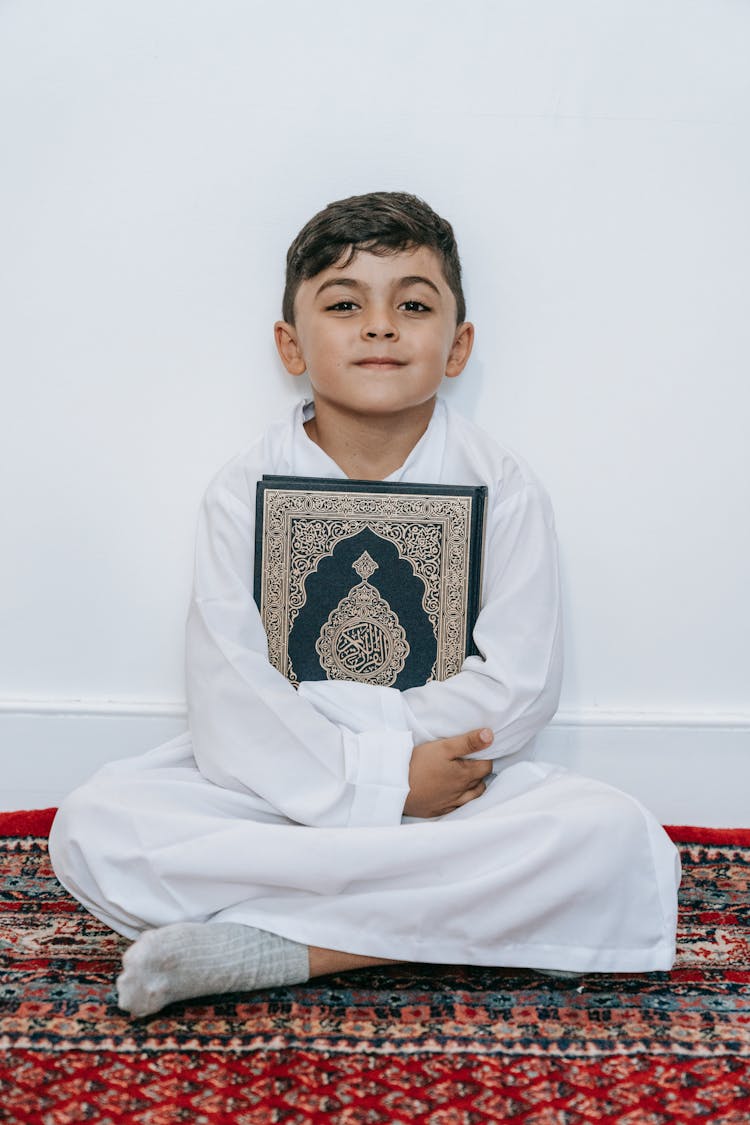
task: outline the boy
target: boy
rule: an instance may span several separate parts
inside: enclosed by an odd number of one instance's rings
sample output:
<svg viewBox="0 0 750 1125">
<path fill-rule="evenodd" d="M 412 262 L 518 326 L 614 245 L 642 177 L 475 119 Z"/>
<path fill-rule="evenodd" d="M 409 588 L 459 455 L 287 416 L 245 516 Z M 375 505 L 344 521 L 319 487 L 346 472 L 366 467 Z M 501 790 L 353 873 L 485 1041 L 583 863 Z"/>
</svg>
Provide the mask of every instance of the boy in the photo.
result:
<svg viewBox="0 0 750 1125">
<path fill-rule="evenodd" d="M 333 203 L 308 223 L 289 249 L 282 321 L 274 326 L 278 352 L 292 377 L 308 374 L 314 396 L 220 473 L 206 494 L 197 539 L 194 594 L 187 626 L 188 733 L 143 756 L 108 766 L 62 805 L 49 846 L 58 878 L 88 909 L 134 941 L 118 981 L 120 1006 L 138 1017 L 190 996 L 300 982 L 319 974 L 398 960 L 526 967 L 557 971 L 649 971 L 672 966 L 679 868 L 675 849 L 654 819 L 630 797 L 557 767 L 527 760 L 533 739 L 556 709 L 561 669 L 558 579 L 552 518 L 546 494 L 525 465 L 436 398 L 443 378 L 459 376 L 470 356 L 474 328 L 466 321 L 459 260 L 451 226 L 420 200 L 402 193 L 375 193 Z M 271 667 L 252 591 L 255 487 L 262 473 L 489 486 L 482 604 L 474 635 L 477 651 L 450 680 L 405 690 L 334 681 L 301 684 L 298 691 Z"/>
</svg>

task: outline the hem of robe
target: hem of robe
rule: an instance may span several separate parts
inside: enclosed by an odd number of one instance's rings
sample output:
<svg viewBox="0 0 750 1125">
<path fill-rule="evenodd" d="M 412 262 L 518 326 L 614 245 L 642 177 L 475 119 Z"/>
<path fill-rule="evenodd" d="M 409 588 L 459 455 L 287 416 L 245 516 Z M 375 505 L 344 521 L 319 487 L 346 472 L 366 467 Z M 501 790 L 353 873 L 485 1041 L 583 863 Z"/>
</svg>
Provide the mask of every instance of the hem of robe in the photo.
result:
<svg viewBox="0 0 750 1125">
<path fill-rule="evenodd" d="M 653 947 L 626 949 L 603 949 L 599 947 L 544 945 L 531 942 L 498 944 L 496 953 L 468 948 L 457 950 L 453 945 L 433 940 L 401 942 L 397 950 L 370 937 L 360 940 L 354 935 L 341 952 L 413 963 L 523 969 L 544 969 L 576 972 L 619 973 L 636 973 L 671 970 L 675 959 L 675 947 L 666 940 Z M 227 911 L 214 921 L 232 921 L 268 930 L 303 945 L 329 948 L 328 944 L 304 926 L 289 926 L 289 919 L 269 927 L 269 919 L 253 920 L 249 911 Z"/>
<path fill-rule="evenodd" d="M 558 945 L 528 941 L 522 943 L 500 942 L 493 953 L 463 945 L 459 950 L 455 943 L 430 939 L 399 940 L 397 949 L 376 935 L 353 934 L 335 949 L 339 952 L 417 964 L 463 965 L 515 969 L 571 971 L 575 973 L 636 973 L 670 971 L 675 961 L 675 944 L 667 938 L 645 948 L 612 948 Z M 233 922 L 271 932 L 298 944 L 326 949 L 332 948 L 321 927 L 291 920 L 287 917 L 279 919 L 252 910 L 249 905 L 239 904 L 221 911 L 202 924 Z M 57 876 L 64 889 L 81 903 L 89 913 L 127 939 L 134 941 L 145 931 L 142 927 L 130 926 L 104 911 L 100 904 L 93 903 L 77 888 L 73 888 Z"/>
</svg>

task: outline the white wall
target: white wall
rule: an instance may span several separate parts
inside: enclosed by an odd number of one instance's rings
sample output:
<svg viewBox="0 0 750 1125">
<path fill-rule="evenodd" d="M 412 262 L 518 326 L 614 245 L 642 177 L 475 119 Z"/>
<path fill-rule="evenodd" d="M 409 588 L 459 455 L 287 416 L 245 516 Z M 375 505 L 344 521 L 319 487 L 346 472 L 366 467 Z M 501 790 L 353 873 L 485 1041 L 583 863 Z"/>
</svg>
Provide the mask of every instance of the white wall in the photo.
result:
<svg viewBox="0 0 750 1125">
<path fill-rule="evenodd" d="M 0 424 L 0 740 L 0 807 L 54 802 L 102 759 L 143 748 L 183 725 L 182 634 L 197 505 L 208 478 L 296 397 L 273 353 L 270 327 L 278 312 L 286 247 L 305 219 L 331 199 L 372 189 L 413 189 L 453 221 L 462 249 L 470 314 L 479 328 L 475 357 L 448 397 L 526 456 L 549 486 L 559 521 L 567 620 L 567 668 L 560 716 L 543 738 L 542 751 L 638 791 L 664 820 L 750 824 L 748 432 L 750 333 L 750 6 L 731 0 L 473 0 L 383 0 L 371 6 L 146 0 L 7 2 L 0 7 L 0 360 L 4 398 Z"/>
</svg>

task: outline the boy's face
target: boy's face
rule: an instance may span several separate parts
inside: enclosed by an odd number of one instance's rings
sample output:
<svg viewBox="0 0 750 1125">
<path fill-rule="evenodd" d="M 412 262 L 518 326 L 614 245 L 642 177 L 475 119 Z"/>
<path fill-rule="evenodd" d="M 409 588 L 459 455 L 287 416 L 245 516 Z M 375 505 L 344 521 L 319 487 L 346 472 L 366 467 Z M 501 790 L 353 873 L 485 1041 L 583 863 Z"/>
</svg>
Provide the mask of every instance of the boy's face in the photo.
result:
<svg viewBox="0 0 750 1125">
<path fill-rule="evenodd" d="M 280 322 L 275 327 L 277 346 L 288 371 L 297 376 L 307 370 L 317 403 L 357 416 L 394 415 L 431 403 L 444 377 L 455 377 L 463 370 L 471 350 L 474 328 L 468 323 L 456 326 L 456 302 L 443 276 L 440 259 L 430 248 L 423 247 L 381 256 L 360 250 L 346 266 L 334 265 L 301 284 L 295 300 L 295 326 Z"/>
</svg>

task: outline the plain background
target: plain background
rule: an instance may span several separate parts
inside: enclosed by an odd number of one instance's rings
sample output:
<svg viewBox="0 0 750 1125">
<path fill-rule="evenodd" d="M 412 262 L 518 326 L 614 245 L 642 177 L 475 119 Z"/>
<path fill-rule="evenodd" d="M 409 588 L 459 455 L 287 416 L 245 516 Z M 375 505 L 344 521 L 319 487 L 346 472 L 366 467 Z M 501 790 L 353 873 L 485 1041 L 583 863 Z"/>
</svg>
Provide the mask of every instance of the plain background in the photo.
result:
<svg viewBox="0 0 750 1125">
<path fill-rule="evenodd" d="M 462 252 L 470 319 L 478 326 L 474 358 L 445 397 L 529 460 L 553 497 L 560 539 L 566 621 L 566 671 L 560 715 L 545 736 L 546 753 L 628 785 L 666 819 L 750 824 L 749 489 L 750 223 L 750 5 L 730 0 L 468 0 L 382 0 L 376 5 L 139 1 L 6 2 L 0 4 L 0 361 L 4 402 L 0 418 L 0 745 L 5 783 L 0 805 L 53 803 L 100 760 L 145 748 L 184 726 L 183 626 L 190 585 L 195 518 L 203 489 L 220 466 L 290 405 L 300 392 L 275 357 L 271 328 L 279 313 L 286 247 L 303 223 L 330 200 L 369 190 L 406 189 L 421 195 L 453 222 Z"/>
</svg>

